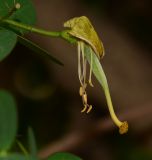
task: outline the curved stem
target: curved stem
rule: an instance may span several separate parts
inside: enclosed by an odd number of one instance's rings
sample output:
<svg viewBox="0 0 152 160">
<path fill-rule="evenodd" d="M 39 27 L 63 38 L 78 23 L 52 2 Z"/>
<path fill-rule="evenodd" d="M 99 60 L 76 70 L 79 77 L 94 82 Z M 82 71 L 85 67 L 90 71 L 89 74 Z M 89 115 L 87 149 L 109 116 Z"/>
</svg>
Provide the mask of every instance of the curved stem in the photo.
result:
<svg viewBox="0 0 152 160">
<path fill-rule="evenodd" d="M 112 102 L 109 89 L 107 79 L 100 62 L 97 56 L 94 52 L 92 49 L 92 51 L 90 50 L 91 48 L 86 45 L 85 46 L 85 55 L 87 59 L 90 64 L 90 67 L 92 62 L 92 70 L 95 76 L 101 85 L 104 91 L 108 107 L 110 114 L 111 117 L 114 122 L 119 128 L 120 135 L 121 134 L 123 134 L 127 132 L 128 130 L 128 123 L 126 121 L 122 122 L 118 119 L 114 111 Z M 92 57 L 91 59 L 91 52 L 93 52 Z"/>
<path fill-rule="evenodd" d="M 107 103 L 109 110 L 111 116 L 115 124 L 119 127 L 121 126 L 123 122 L 120 121 L 117 117 L 114 111 L 112 102 L 109 90 L 109 88 L 104 88 L 105 95 L 107 102 Z"/>
<path fill-rule="evenodd" d="M 111 98 L 108 86 L 107 84 L 107 87 L 104 88 L 105 95 L 106 97 L 107 103 L 111 117 L 116 125 L 119 127 L 119 133 L 122 134 L 126 133 L 128 130 L 128 125 L 127 121 L 121 122 L 117 117 L 114 111 Z"/>
</svg>

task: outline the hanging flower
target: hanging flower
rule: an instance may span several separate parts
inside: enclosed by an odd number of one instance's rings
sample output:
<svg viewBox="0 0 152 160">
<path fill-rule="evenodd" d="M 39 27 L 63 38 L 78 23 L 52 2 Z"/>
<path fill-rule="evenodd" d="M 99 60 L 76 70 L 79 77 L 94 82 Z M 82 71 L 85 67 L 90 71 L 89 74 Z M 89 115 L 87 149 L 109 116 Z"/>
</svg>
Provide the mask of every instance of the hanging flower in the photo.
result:
<svg viewBox="0 0 152 160">
<path fill-rule="evenodd" d="M 89 62 L 90 66 L 89 79 L 88 81 L 90 86 L 93 87 L 93 84 L 91 79 L 92 75 L 92 71 L 101 85 L 103 87 L 107 102 L 110 113 L 111 116 L 114 122 L 119 128 L 120 135 L 121 134 L 126 133 L 128 130 L 128 124 L 125 120 L 125 122 L 121 122 L 117 117 L 115 114 L 112 103 L 111 99 L 108 85 L 107 80 L 99 60 L 105 55 L 104 48 L 102 43 L 92 25 L 88 18 L 84 16 L 80 16 L 82 17 L 78 17 L 71 19 L 64 23 L 64 27 L 65 27 L 69 28 L 68 33 L 74 37 L 77 38 L 78 54 L 78 75 L 80 83 L 81 87 L 80 85 L 79 93 L 82 98 L 83 103 L 84 107 L 81 112 L 85 112 L 89 113 L 93 106 L 88 104 L 86 89 L 87 85 L 86 76 L 87 70 L 86 72 L 87 66 L 87 61 Z"/>
</svg>

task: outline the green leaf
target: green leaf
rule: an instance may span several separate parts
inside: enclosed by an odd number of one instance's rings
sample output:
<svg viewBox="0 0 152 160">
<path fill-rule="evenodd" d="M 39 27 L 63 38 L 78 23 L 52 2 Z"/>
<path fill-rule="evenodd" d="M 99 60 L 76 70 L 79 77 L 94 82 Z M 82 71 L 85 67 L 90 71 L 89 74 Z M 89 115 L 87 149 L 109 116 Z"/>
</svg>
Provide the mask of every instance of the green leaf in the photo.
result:
<svg viewBox="0 0 152 160">
<path fill-rule="evenodd" d="M 27 157 L 23 156 L 25 155 L 17 154 L 11 154 L 9 155 L 8 155 L 0 157 L 0 160 L 27 160 Z"/>
<path fill-rule="evenodd" d="M 0 90 L 0 151 L 4 151 L 10 149 L 11 146 L 15 139 L 16 134 L 17 130 L 17 120 L 16 105 L 15 101 L 11 94 L 6 91 L 2 90 Z"/>
<path fill-rule="evenodd" d="M 22 155 L 23 154 L 14 153 L 12 154 L 11 154 L 4 156 L 0 156 L 0 160 L 36 160 L 35 157 Z"/>
<path fill-rule="evenodd" d="M 95 76 L 103 88 L 103 89 L 107 89 L 108 87 L 108 85 L 105 73 L 104 72 L 98 57 L 96 55 L 92 49 L 92 70 Z M 91 54 L 89 46 L 85 45 L 84 47 L 85 51 L 86 52 L 84 52 L 87 59 L 90 64 L 91 64 Z"/>
<path fill-rule="evenodd" d="M 2 18 L 6 18 L 11 19 L 15 21 L 23 23 L 29 25 L 34 25 L 36 21 L 36 12 L 34 7 L 31 1 L 29 0 L 0 0 L 0 17 Z M 27 33 L 27 31 L 26 30 L 15 27 L 9 26 L 11 25 L 6 25 L 2 24 L 5 28 L 9 29 L 21 34 Z M 16 4 L 18 3 L 20 4 L 20 8 L 19 9 L 15 9 L 15 4 Z"/>
<path fill-rule="evenodd" d="M 0 17 L 5 17 L 6 15 L 6 17 L 11 14 L 11 15 L 10 18 L 11 19 L 27 24 L 31 25 L 34 24 L 35 24 L 36 20 L 36 14 L 35 9 L 31 1 L 29 0 L 0 0 Z M 17 10 L 13 12 L 13 13 L 12 15 L 11 12 L 13 8 L 14 8 L 16 3 L 19 3 L 21 7 Z"/>
<path fill-rule="evenodd" d="M 28 131 L 28 140 L 29 144 L 28 142 L 29 146 L 29 150 L 31 155 L 36 156 L 37 154 L 37 149 L 36 142 L 33 130 L 31 129 L 33 128 L 29 128 Z"/>
<path fill-rule="evenodd" d="M 0 61 L 2 61 L 5 57 L 9 55 L 13 48 L 14 48 L 17 41 L 17 35 L 11 31 L 3 29 L 0 29 Z"/>
<path fill-rule="evenodd" d="M 47 160 L 82 160 L 82 159 L 70 153 L 65 153 L 59 152 L 61 153 L 56 153 L 52 155 L 50 157 L 49 156 Z"/>
<path fill-rule="evenodd" d="M 43 49 L 36 44 L 25 38 L 19 35 L 18 36 L 18 41 L 23 45 L 35 52 L 44 57 L 49 59 L 58 64 L 63 66 L 63 63 L 51 55 L 50 54 L 49 52 L 44 49 Z"/>
</svg>

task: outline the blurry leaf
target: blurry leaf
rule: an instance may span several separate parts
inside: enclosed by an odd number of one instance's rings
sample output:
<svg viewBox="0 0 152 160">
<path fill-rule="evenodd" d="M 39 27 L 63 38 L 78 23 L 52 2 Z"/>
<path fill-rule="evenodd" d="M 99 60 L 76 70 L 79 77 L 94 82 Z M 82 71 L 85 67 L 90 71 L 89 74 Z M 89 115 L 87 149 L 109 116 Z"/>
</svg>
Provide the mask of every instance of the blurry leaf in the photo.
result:
<svg viewBox="0 0 152 160">
<path fill-rule="evenodd" d="M 27 157 L 24 156 L 19 154 L 11 154 L 13 155 L 9 155 L 2 157 L 0 157 L 0 160 L 27 160 Z"/>
<path fill-rule="evenodd" d="M 56 153 L 50 156 L 50 158 L 49 156 L 47 160 L 82 160 L 82 159 L 72 154 L 68 153 L 63 153 L 59 152 L 61 153 Z"/>
<path fill-rule="evenodd" d="M 15 0 L 15 3 L 19 3 L 21 6 L 21 8 L 16 11 L 12 16 L 11 19 L 13 19 L 21 22 L 27 24 L 32 25 L 36 23 L 36 13 L 34 5 L 33 5 L 31 0 Z M 14 0 L 6 0 L 10 2 L 11 5 L 13 1 L 14 4 Z"/>
<path fill-rule="evenodd" d="M 31 1 L 29 0 L 0 0 L 0 17 L 10 17 L 8 18 L 25 24 L 31 25 L 34 25 L 36 21 L 36 14 L 35 9 Z M 18 32 L 19 33 L 23 34 L 24 32 L 26 33 L 27 31 L 23 29 L 21 29 L 7 25 L 7 26 L 4 27 L 9 28 L 10 28 Z M 15 11 L 13 13 L 12 11 L 14 7 L 15 9 L 15 4 L 18 3 L 19 3 L 21 7 Z"/>
<path fill-rule="evenodd" d="M 57 59 L 51 55 L 50 54 L 49 52 L 44 49 L 43 49 L 36 44 L 27 39 L 23 37 L 18 35 L 18 41 L 23 45 L 27 47 L 33 51 L 37 53 L 46 58 L 47 58 L 60 65 L 62 65 L 64 64 Z"/>
<path fill-rule="evenodd" d="M 0 90 L 0 150 L 6 150 L 10 149 L 11 146 L 15 138 L 17 129 L 17 119 L 16 106 L 15 101 L 11 94 L 3 90 Z"/>
<path fill-rule="evenodd" d="M 19 3 L 21 7 L 12 14 L 10 18 L 11 19 L 27 24 L 31 24 L 29 25 L 35 24 L 36 20 L 36 14 L 35 9 L 31 1 L 29 0 L 0 0 L 0 16 L 3 17 L 4 17 L 10 14 L 11 10 L 14 8 L 16 3 Z"/>
<path fill-rule="evenodd" d="M 93 50 L 92 49 L 93 54 L 92 55 L 92 70 L 95 76 L 103 88 L 104 90 L 107 86 L 108 88 L 107 80 L 104 72 L 100 62 Z M 91 59 L 91 55 L 89 47 L 87 45 L 83 46 L 85 47 L 85 52 L 84 52 L 87 59 L 90 64 Z"/>
<path fill-rule="evenodd" d="M 0 29 L 0 61 L 2 61 L 5 57 L 9 55 L 12 50 L 15 46 L 17 39 L 17 35 L 11 31 L 6 30 L 4 29 Z"/>
<path fill-rule="evenodd" d="M 33 128 L 29 128 L 28 131 L 28 140 L 29 144 L 28 142 L 30 154 L 33 156 L 36 156 L 37 154 L 37 149 L 36 142 L 33 130 L 31 129 Z"/>
<path fill-rule="evenodd" d="M 14 154 L 10 154 L 6 156 L 0 157 L 0 160 L 36 160 L 36 158 L 31 156 L 26 156 L 21 154 L 13 153 Z"/>
</svg>

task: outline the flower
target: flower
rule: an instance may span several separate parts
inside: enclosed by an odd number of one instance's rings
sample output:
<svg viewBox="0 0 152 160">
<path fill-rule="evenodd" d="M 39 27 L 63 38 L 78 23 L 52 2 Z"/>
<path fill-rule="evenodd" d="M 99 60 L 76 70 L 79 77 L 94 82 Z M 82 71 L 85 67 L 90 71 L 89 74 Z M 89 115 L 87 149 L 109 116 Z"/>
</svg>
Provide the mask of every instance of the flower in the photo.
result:
<svg viewBox="0 0 152 160">
<path fill-rule="evenodd" d="M 81 112 L 84 112 L 89 113 L 93 106 L 88 104 L 86 89 L 87 85 L 86 79 L 86 75 L 87 71 L 86 72 L 87 61 L 89 62 L 90 66 L 89 80 L 89 84 L 92 88 L 93 86 L 91 78 L 92 76 L 92 71 L 103 88 L 106 97 L 107 103 L 111 117 L 116 125 L 120 128 L 119 129 L 120 134 L 125 134 L 128 130 L 128 124 L 126 121 L 122 122 L 118 119 L 114 111 L 112 103 L 109 89 L 106 77 L 101 65 L 100 61 L 99 61 L 105 54 L 104 48 L 102 43 L 92 25 L 88 18 L 84 16 L 79 17 L 73 18 L 64 23 L 64 27 L 68 27 L 69 28 L 68 33 L 72 36 L 76 38 L 77 38 L 78 52 L 78 75 L 81 86 L 80 85 L 79 93 L 82 98 L 83 103 L 84 107 Z"/>
<path fill-rule="evenodd" d="M 78 75 L 81 86 L 80 89 L 80 96 L 82 96 L 82 102 L 83 100 L 84 109 L 80 112 L 85 112 L 87 109 L 87 113 L 89 113 L 91 111 L 92 107 L 92 105 L 88 105 L 87 100 L 87 96 L 86 89 L 87 85 L 86 80 L 86 70 L 87 60 L 84 53 L 84 48 L 86 44 L 89 44 L 91 53 L 91 58 L 92 56 L 92 48 L 94 51 L 99 59 L 103 57 L 105 53 L 104 54 L 104 49 L 103 45 L 93 27 L 88 18 L 84 16 L 80 16 L 82 17 L 76 17 L 71 19 L 64 23 L 64 27 L 67 27 L 71 29 L 70 31 L 69 29 L 69 34 L 79 39 L 78 40 L 77 42 L 78 44 Z M 89 83 L 91 87 L 93 87 L 92 80 L 91 81 L 92 73 L 92 64 L 91 62 L 90 68 L 89 79 Z M 82 60 L 82 65 L 81 62 L 81 58 Z"/>
</svg>

